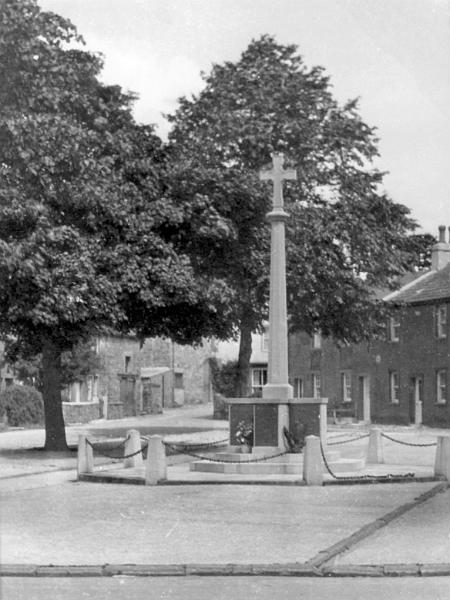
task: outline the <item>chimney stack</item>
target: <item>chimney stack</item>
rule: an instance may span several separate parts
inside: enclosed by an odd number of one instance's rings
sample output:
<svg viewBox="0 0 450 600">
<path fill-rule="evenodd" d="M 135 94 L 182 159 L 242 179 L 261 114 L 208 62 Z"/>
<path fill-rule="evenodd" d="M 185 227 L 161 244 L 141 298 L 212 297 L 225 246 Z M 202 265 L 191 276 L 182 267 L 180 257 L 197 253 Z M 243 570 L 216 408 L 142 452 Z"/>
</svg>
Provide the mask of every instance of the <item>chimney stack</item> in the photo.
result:
<svg viewBox="0 0 450 600">
<path fill-rule="evenodd" d="M 432 270 L 439 270 L 450 264 L 450 227 L 448 227 L 449 235 L 449 243 L 446 242 L 446 227 L 442 224 L 439 228 L 439 240 L 432 248 Z"/>
</svg>

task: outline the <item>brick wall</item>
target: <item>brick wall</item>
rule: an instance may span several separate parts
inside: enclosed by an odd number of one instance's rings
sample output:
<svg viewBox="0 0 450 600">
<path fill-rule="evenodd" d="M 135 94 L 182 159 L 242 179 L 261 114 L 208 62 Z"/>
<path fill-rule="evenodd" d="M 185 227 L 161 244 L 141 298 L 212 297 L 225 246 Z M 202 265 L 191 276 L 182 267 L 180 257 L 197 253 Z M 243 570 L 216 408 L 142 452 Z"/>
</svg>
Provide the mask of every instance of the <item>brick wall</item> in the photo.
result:
<svg viewBox="0 0 450 600">
<path fill-rule="evenodd" d="M 368 344 L 354 344 L 339 349 L 332 340 L 324 339 L 320 350 L 312 349 L 311 337 L 303 333 L 291 335 L 289 339 L 289 370 L 291 385 L 296 377 L 304 379 L 304 396 L 312 395 L 311 376 L 313 372 L 320 372 L 322 381 L 322 396 L 329 398 L 329 412 L 345 407 L 358 419 L 362 419 L 362 401 L 359 395 L 359 377 L 364 375 L 370 379 L 371 421 L 382 423 L 399 423 L 408 424 L 414 420 L 414 412 L 412 378 L 423 377 L 423 424 L 431 426 L 450 427 L 450 328 L 446 338 L 438 339 L 435 334 L 435 305 L 419 305 L 399 309 L 400 329 L 399 341 L 393 342 L 378 340 Z M 436 404 L 436 373 L 437 369 L 448 369 L 447 403 Z M 350 372 L 352 380 L 352 403 L 343 404 L 341 378 L 342 371 Z M 399 404 L 392 404 L 390 397 L 389 371 L 397 371 L 399 375 Z"/>
</svg>

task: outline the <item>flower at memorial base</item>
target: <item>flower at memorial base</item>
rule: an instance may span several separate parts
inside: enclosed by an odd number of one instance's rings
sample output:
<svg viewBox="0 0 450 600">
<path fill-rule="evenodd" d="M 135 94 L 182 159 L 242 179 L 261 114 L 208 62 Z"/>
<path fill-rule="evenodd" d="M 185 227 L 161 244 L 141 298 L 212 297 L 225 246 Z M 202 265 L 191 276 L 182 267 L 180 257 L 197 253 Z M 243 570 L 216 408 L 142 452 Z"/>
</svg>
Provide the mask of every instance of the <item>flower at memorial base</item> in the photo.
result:
<svg viewBox="0 0 450 600">
<path fill-rule="evenodd" d="M 239 444 L 253 446 L 253 428 L 252 424 L 245 421 L 242 421 L 238 424 L 235 435 L 235 438 Z"/>
</svg>

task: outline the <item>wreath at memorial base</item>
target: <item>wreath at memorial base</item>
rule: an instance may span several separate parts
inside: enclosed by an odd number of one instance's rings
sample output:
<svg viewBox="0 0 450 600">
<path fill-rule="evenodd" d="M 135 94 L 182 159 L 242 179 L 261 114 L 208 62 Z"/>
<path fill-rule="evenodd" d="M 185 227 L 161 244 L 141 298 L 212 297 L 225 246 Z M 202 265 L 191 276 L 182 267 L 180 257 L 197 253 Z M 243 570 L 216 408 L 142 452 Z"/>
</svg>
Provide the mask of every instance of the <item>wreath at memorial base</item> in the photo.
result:
<svg viewBox="0 0 450 600">
<path fill-rule="evenodd" d="M 253 426 L 250 422 L 242 421 L 238 423 L 237 428 L 235 434 L 235 438 L 237 442 L 241 445 L 253 446 Z"/>
</svg>

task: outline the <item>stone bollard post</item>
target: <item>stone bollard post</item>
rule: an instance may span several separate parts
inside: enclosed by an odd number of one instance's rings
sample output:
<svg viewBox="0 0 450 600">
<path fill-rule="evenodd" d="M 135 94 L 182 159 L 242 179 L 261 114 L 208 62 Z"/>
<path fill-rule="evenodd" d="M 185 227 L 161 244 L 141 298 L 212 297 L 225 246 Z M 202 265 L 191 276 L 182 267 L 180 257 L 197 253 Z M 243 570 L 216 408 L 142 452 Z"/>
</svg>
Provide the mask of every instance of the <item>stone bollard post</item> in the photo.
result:
<svg viewBox="0 0 450 600">
<path fill-rule="evenodd" d="M 435 476 L 444 476 L 450 482 L 450 436 L 439 436 L 437 439 L 436 455 L 435 460 L 435 465 L 434 470 Z"/>
<path fill-rule="evenodd" d="M 133 429 L 126 432 L 127 440 L 126 439 L 124 452 L 125 456 L 137 452 L 139 452 L 133 456 L 124 459 L 124 468 L 134 468 L 141 467 L 143 463 L 142 453 L 140 452 L 141 446 L 140 431 Z"/>
<path fill-rule="evenodd" d="M 323 483 L 323 461 L 320 446 L 320 438 L 316 436 L 310 435 L 311 436 L 306 436 L 305 441 L 303 469 L 303 480 L 309 485 L 321 486 Z"/>
<path fill-rule="evenodd" d="M 418 427 L 422 426 L 423 410 L 423 406 L 422 401 L 416 401 L 415 404 L 415 426 Z"/>
<path fill-rule="evenodd" d="M 92 473 L 94 465 L 93 456 L 93 450 L 88 442 L 88 438 L 86 434 L 80 434 L 78 444 L 77 469 L 77 475 L 88 473 Z"/>
<path fill-rule="evenodd" d="M 157 435 L 149 436 L 145 475 L 145 485 L 157 485 L 159 481 L 167 479 L 167 473 L 166 452 L 162 437 Z"/>
<path fill-rule="evenodd" d="M 381 434 L 381 430 L 375 427 L 371 429 L 369 435 L 369 439 L 367 455 L 367 463 L 375 464 L 384 463 L 383 446 Z"/>
</svg>

